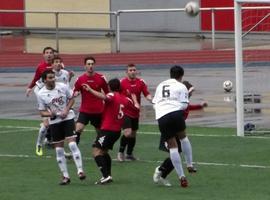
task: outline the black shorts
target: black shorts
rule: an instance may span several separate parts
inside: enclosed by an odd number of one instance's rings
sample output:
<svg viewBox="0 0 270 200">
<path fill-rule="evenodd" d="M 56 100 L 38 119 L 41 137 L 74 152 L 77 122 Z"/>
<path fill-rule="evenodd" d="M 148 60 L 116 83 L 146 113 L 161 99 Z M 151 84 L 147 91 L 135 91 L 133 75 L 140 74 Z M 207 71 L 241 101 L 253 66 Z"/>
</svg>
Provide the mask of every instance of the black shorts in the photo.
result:
<svg viewBox="0 0 270 200">
<path fill-rule="evenodd" d="M 139 125 L 139 118 L 133 118 L 125 115 L 124 118 L 124 122 L 122 128 L 124 129 L 131 128 L 133 132 L 134 131 L 137 131 L 139 126 L 138 123 Z"/>
<path fill-rule="evenodd" d="M 65 138 L 72 137 L 76 137 L 75 130 L 75 124 L 74 119 L 72 119 L 70 120 L 62 121 L 62 122 L 54 124 L 49 125 L 50 132 L 52 139 L 52 143 L 57 143 L 63 141 L 64 141 Z"/>
<path fill-rule="evenodd" d="M 95 128 L 100 129 L 101 125 L 102 114 L 101 113 L 99 114 L 91 114 L 80 112 L 78 117 L 77 122 L 82 123 L 82 124 L 87 125 L 89 122 L 90 120 L 91 126 L 92 124 Z"/>
<path fill-rule="evenodd" d="M 111 149 L 112 151 L 114 143 L 118 140 L 121 134 L 121 131 L 117 132 L 104 130 L 100 130 L 94 142 L 95 143 L 91 146 L 105 150 Z"/>
<path fill-rule="evenodd" d="M 168 146 L 167 143 L 164 138 L 160 137 L 160 139 L 159 150 L 167 152 L 169 152 Z M 180 139 L 176 136 L 176 138 L 175 136 L 178 146 L 178 151 L 181 152 L 182 152 Z"/>
<path fill-rule="evenodd" d="M 177 136 L 177 132 L 178 133 L 185 130 L 186 128 L 184 117 L 184 112 L 182 111 L 176 111 L 167 114 L 159 119 L 158 120 L 159 129 L 161 133 L 161 137 L 166 141 L 171 138 Z"/>
</svg>

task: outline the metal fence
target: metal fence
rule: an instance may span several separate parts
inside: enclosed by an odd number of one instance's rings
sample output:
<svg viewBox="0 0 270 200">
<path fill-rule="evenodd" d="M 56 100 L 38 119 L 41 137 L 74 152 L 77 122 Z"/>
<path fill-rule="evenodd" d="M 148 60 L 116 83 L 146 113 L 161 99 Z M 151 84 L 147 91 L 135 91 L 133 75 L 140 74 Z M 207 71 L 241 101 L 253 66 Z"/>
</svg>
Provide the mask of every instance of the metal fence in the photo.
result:
<svg viewBox="0 0 270 200">
<path fill-rule="evenodd" d="M 111 27 L 111 30 L 115 33 L 116 37 L 115 42 L 116 49 L 115 50 L 116 52 L 120 52 L 121 37 L 120 22 L 120 16 L 130 13 L 146 13 L 167 12 L 185 12 L 185 8 L 172 8 L 170 9 L 147 9 L 125 10 L 119 10 L 111 12 L 94 12 L 88 11 L 90 12 L 80 11 L 55 11 L 27 10 L 0 10 L 0 13 L 28 13 L 49 14 L 53 14 L 55 17 L 55 38 L 56 48 L 58 51 L 59 47 L 59 30 L 60 32 L 59 23 L 59 17 L 60 15 L 71 14 L 75 14 L 106 15 L 113 16 L 115 19 L 115 27 Z M 217 11 L 234 10 L 234 7 L 220 7 L 216 8 L 200 8 L 200 11 L 206 11 L 211 12 L 211 33 L 212 45 L 212 49 L 215 49 L 215 40 L 216 36 L 215 23 L 215 15 Z M 270 9 L 270 6 L 262 6 L 260 7 L 244 7 L 241 9 Z M 31 29 L 31 26 L 27 28 Z M 91 29 L 87 30 L 91 32 Z"/>
</svg>

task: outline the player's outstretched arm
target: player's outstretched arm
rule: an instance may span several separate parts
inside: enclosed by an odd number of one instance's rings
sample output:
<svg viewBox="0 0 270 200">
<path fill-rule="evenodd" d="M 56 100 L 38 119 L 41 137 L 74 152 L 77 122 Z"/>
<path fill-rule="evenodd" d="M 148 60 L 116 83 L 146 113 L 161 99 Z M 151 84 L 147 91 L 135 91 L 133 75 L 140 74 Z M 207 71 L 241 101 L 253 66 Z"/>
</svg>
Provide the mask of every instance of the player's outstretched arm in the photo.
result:
<svg viewBox="0 0 270 200">
<path fill-rule="evenodd" d="M 95 96 L 101 99 L 105 100 L 106 99 L 106 95 L 104 93 L 100 92 L 97 91 L 92 89 L 89 85 L 85 84 L 82 84 L 83 88 L 87 91 L 91 93 Z"/>
<path fill-rule="evenodd" d="M 152 98 L 151 94 L 148 94 L 146 97 L 147 100 L 151 103 L 152 103 Z"/>
<path fill-rule="evenodd" d="M 31 88 L 27 88 L 26 91 L 26 96 L 29 97 L 31 95 L 32 91 L 32 89 Z"/>
</svg>

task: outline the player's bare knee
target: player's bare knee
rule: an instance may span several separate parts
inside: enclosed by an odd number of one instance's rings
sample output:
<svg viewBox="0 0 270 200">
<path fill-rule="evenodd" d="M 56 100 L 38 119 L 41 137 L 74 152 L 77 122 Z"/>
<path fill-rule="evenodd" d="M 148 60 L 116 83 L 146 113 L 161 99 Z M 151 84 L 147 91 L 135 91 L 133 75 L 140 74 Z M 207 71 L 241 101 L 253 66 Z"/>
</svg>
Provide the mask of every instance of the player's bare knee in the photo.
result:
<svg viewBox="0 0 270 200">
<path fill-rule="evenodd" d="M 185 138 L 186 136 L 186 135 L 185 131 L 181 131 L 183 132 L 179 132 L 178 135 L 179 139 L 181 140 Z"/>
<path fill-rule="evenodd" d="M 175 138 L 171 138 L 167 140 L 168 147 L 169 149 L 174 148 L 178 148 L 178 145 Z"/>
<path fill-rule="evenodd" d="M 64 141 L 60 141 L 62 142 L 57 142 L 53 144 L 54 148 L 59 147 L 64 147 Z"/>
<path fill-rule="evenodd" d="M 77 132 L 82 133 L 84 129 L 85 125 L 81 123 L 76 123 L 76 129 L 75 127 L 76 131 Z"/>
<path fill-rule="evenodd" d="M 124 135 L 127 137 L 132 137 L 132 129 L 130 128 L 126 128 L 128 129 L 124 129 Z"/>
</svg>

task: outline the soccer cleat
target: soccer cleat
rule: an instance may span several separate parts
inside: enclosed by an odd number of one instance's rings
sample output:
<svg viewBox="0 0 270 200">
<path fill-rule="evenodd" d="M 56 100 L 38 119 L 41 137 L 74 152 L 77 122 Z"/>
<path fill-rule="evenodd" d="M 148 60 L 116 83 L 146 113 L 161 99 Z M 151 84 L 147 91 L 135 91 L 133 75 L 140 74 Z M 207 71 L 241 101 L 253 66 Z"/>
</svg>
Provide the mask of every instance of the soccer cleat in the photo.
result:
<svg viewBox="0 0 270 200">
<path fill-rule="evenodd" d="M 125 158 L 125 160 L 130 161 L 136 161 L 138 159 L 132 155 L 133 154 L 129 155 L 127 154 Z"/>
<path fill-rule="evenodd" d="M 98 181 L 94 183 L 98 185 L 103 185 L 113 182 L 113 180 L 111 176 L 109 176 L 105 178 L 103 177 Z"/>
<path fill-rule="evenodd" d="M 118 152 L 117 156 L 117 160 L 120 162 L 124 162 L 125 160 L 124 154 L 122 152 Z"/>
<path fill-rule="evenodd" d="M 64 155 L 66 159 L 71 160 L 72 158 L 72 154 L 73 153 L 69 152 L 70 153 L 64 152 Z"/>
<path fill-rule="evenodd" d="M 197 171 L 197 169 L 192 166 L 188 166 L 190 167 L 187 167 L 188 172 L 191 174 L 198 172 Z"/>
<path fill-rule="evenodd" d="M 41 145 L 37 145 L 36 148 L 36 155 L 40 156 L 44 155 L 43 154 L 42 146 Z"/>
<path fill-rule="evenodd" d="M 180 183 L 181 187 L 185 188 L 188 187 L 188 182 L 186 178 L 187 177 L 182 176 L 179 180 L 180 180 Z"/>
<path fill-rule="evenodd" d="M 158 181 L 158 184 L 163 185 L 167 187 L 171 187 L 172 185 L 168 180 L 161 177 L 160 178 Z"/>
<path fill-rule="evenodd" d="M 61 185 L 66 185 L 70 184 L 71 180 L 70 182 L 70 178 L 66 177 L 63 176 L 63 177 L 60 183 L 58 184 Z"/>
<path fill-rule="evenodd" d="M 80 172 L 79 174 L 78 172 L 78 176 L 80 180 L 85 180 L 86 178 L 86 174 L 85 176 L 84 172 Z"/>
<path fill-rule="evenodd" d="M 156 167 L 153 177 L 153 179 L 154 183 L 162 185 L 169 187 L 172 186 L 170 182 L 166 179 L 161 177 L 162 173 L 159 169 L 159 165 L 158 167 Z"/>
<path fill-rule="evenodd" d="M 158 182 L 161 177 L 162 173 L 159 169 L 160 166 L 158 166 L 158 168 L 157 166 L 153 175 L 153 179 L 154 183 L 158 183 Z"/>
</svg>

